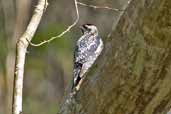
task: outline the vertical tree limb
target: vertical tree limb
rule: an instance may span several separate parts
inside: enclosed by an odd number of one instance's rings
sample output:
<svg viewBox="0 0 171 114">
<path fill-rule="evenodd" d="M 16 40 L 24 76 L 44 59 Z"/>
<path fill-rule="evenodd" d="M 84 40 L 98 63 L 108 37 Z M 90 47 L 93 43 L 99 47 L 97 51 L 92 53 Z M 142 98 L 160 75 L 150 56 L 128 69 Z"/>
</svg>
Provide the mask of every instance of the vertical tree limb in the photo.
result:
<svg viewBox="0 0 171 114">
<path fill-rule="evenodd" d="M 22 97 L 23 81 L 24 75 L 23 77 L 24 71 L 25 57 L 28 45 L 29 45 L 29 41 L 31 41 L 36 31 L 41 19 L 44 12 L 47 6 L 48 5 L 47 0 L 39 0 L 38 4 L 35 9 L 34 13 L 26 30 L 23 35 L 19 38 L 17 43 L 15 65 L 14 82 L 13 100 L 12 114 L 18 114 L 22 113 Z"/>
</svg>

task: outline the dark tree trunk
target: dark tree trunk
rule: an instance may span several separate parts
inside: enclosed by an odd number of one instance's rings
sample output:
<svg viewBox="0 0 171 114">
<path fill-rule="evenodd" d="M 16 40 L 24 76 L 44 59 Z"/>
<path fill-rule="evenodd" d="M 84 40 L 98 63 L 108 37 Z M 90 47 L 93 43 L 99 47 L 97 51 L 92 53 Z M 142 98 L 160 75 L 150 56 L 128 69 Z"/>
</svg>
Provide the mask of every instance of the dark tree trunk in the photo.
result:
<svg viewBox="0 0 171 114">
<path fill-rule="evenodd" d="M 112 32 L 111 36 L 103 39 L 105 42 L 105 47 L 102 54 L 88 74 L 77 95 L 75 100 L 69 105 L 66 103 L 63 105 L 61 114 L 165 114 L 171 107 L 171 0 L 132 0 L 132 1 L 127 8 L 120 17 L 120 18 L 115 28 Z"/>
</svg>

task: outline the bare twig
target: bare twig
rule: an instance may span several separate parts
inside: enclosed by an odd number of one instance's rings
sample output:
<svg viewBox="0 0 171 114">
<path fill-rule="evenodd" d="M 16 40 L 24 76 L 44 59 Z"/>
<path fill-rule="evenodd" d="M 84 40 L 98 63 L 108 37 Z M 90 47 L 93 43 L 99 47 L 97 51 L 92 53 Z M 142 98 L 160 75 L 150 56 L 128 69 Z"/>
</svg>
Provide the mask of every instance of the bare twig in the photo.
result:
<svg viewBox="0 0 171 114">
<path fill-rule="evenodd" d="M 123 11 L 125 11 L 120 9 L 115 8 L 111 8 L 106 6 L 102 7 L 101 6 L 89 5 L 81 2 L 77 2 L 78 4 L 83 6 L 90 7 L 96 9 L 105 9 L 115 11 L 120 11 L 118 12 Z"/>
<path fill-rule="evenodd" d="M 76 11 L 76 19 L 72 25 L 71 23 L 70 27 L 69 25 L 67 29 L 58 35 L 54 37 L 52 37 L 48 40 L 46 40 L 38 44 L 34 44 L 30 42 L 29 41 L 30 45 L 35 46 L 40 46 L 46 43 L 48 43 L 56 39 L 56 38 L 60 38 L 61 37 L 68 32 L 77 24 L 79 20 L 79 16 L 78 5 L 76 4 L 78 4 L 77 0 L 74 0 L 75 7 Z"/>
<path fill-rule="evenodd" d="M 56 39 L 61 37 L 71 30 L 78 22 L 79 20 L 79 16 L 78 5 L 80 5 L 93 8 L 98 9 L 105 9 L 115 11 L 123 11 L 125 10 L 115 9 L 117 8 L 112 8 L 105 6 L 106 7 L 101 7 L 93 5 L 88 5 L 84 3 L 79 2 L 76 0 L 74 0 L 75 7 L 76 11 L 76 21 L 75 19 L 74 23 L 67 27 L 67 29 L 63 31 L 63 32 L 56 36 L 50 38 L 50 39 L 42 41 L 41 43 L 35 44 L 31 42 L 27 41 L 29 42 L 31 46 L 40 46 L 46 43 L 48 43 Z"/>
<path fill-rule="evenodd" d="M 24 71 L 25 57 L 27 48 L 29 44 L 28 41 L 31 41 L 36 31 L 41 19 L 44 12 L 44 10 L 47 6 L 48 5 L 47 0 L 39 0 L 37 7 L 36 5 L 35 11 L 26 30 L 22 36 L 18 39 L 16 52 L 15 65 L 14 82 L 13 100 L 12 109 L 12 114 L 21 114 L 22 112 L 22 97 L 23 85 L 23 81 L 24 75 L 23 77 Z"/>
</svg>

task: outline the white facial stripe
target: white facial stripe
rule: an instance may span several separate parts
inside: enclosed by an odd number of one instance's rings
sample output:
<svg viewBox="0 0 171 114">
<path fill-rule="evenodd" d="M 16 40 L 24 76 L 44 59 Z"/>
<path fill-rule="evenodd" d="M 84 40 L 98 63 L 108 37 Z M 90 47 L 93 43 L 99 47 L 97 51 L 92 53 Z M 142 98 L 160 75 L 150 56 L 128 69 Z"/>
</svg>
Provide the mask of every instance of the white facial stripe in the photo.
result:
<svg viewBox="0 0 171 114">
<path fill-rule="evenodd" d="M 87 29 L 88 28 L 92 30 L 97 30 L 97 28 L 93 25 L 87 25 Z"/>
<path fill-rule="evenodd" d="M 91 30 L 90 32 L 94 34 L 97 34 L 95 33 L 99 34 L 98 33 L 96 26 L 92 25 L 87 25 L 85 26 Z"/>
</svg>

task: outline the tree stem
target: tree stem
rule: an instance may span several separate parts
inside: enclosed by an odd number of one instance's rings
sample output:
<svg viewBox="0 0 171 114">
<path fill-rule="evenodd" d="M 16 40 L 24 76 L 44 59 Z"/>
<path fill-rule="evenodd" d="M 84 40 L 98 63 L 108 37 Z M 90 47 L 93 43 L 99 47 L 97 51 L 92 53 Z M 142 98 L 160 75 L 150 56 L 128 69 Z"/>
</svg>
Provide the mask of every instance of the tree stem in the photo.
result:
<svg viewBox="0 0 171 114">
<path fill-rule="evenodd" d="M 25 59 L 27 48 L 29 44 L 28 40 L 29 41 L 31 41 L 36 31 L 41 20 L 43 14 L 47 6 L 48 5 L 47 0 L 39 0 L 38 4 L 35 9 L 34 13 L 26 30 L 23 35 L 19 38 L 16 47 L 17 45 L 16 52 L 15 66 L 14 81 L 13 99 L 12 108 L 12 114 L 21 114 L 22 112 L 22 95 L 23 87 L 24 69 Z"/>
</svg>

